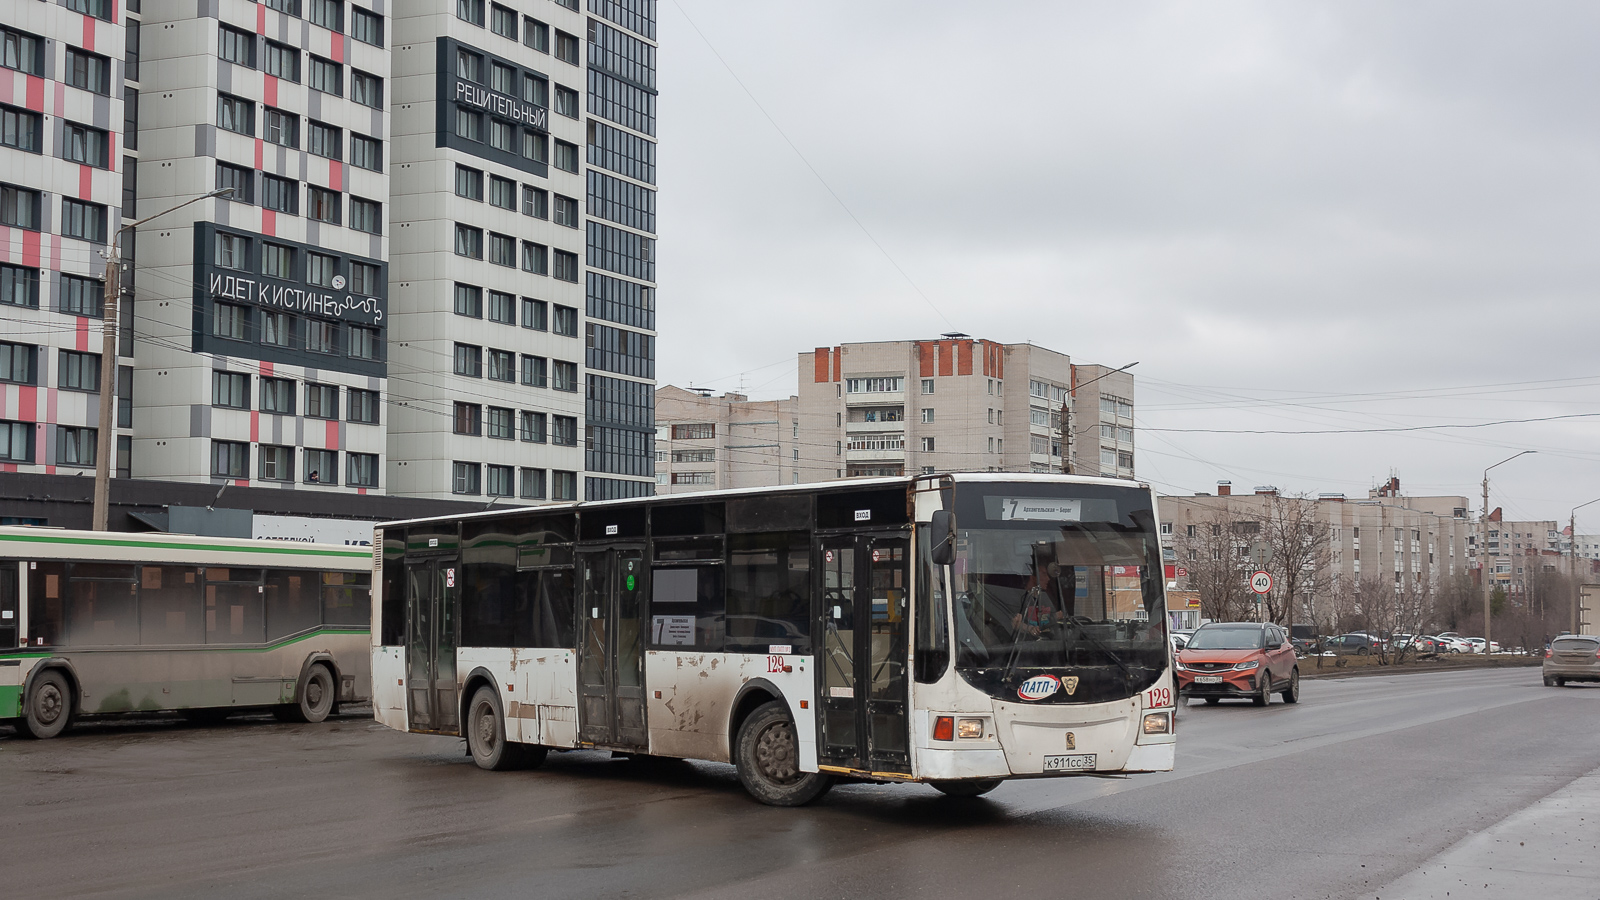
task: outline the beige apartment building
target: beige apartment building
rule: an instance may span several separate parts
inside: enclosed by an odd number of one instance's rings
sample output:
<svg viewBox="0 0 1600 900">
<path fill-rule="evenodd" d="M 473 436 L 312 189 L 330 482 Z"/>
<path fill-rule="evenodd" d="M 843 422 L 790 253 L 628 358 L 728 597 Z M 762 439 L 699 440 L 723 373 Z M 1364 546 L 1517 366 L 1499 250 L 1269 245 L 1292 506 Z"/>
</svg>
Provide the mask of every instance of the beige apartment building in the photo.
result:
<svg viewBox="0 0 1600 900">
<path fill-rule="evenodd" d="M 1515 521 L 1504 520 L 1502 510 L 1497 507 L 1488 517 L 1484 554 L 1491 581 L 1514 596 L 1526 594 L 1535 575 L 1543 571 L 1566 571 L 1565 561 L 1558 558 L 1570 547 L 1560 525 L 1555 520 Z"/>
<path fill-rule="evenodd" d="M 1098 366 L 1075 366 L 1067 355 L 1031 344 L 1004 344 L 953 333 L 937 339 L 843 344 L 798 354 L 799 481 L 807 482 L 844 478 L 959 471 L 1060 472 L 1134 478 L 1133 376 Z"/>
<path fill-rule="evenodd" d="M 752 402 L 746 395 L 732 392 L 713 397 L 708 391 L 689 390 L 666 384 L 656 391 L 655 488 L 657 495 L 729 488 L 761 487 L 799 483 L 800 430 L 797 398 Z"/>
</svg>

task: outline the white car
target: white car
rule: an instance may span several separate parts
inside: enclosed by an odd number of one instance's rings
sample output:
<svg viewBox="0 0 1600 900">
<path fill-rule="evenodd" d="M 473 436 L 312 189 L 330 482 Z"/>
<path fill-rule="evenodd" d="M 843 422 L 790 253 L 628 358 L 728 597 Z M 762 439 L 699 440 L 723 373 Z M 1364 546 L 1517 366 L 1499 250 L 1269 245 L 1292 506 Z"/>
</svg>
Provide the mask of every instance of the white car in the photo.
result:
<svg viewBox="0 0 1600 900">
<path fill-rule="evenodd" d="M 1478 637 L 1462 639 L 1473 646 L 1469 652 L 1478 653 L 1484 653 L 1484 638 Z M 1501 651 L 1501 645 L 1497 642 L 1492 642 L 1492 647 L 1491 652 L 1497 653 Z"/>
<path fill-rule="evenodd" d="M 1450 652 L 1465 653 L 1474 653 L 1477 648 L 1469 640 L 1453 635 L 1438 635 L 1435 639 L 1444 645 Z"/>
</svg>

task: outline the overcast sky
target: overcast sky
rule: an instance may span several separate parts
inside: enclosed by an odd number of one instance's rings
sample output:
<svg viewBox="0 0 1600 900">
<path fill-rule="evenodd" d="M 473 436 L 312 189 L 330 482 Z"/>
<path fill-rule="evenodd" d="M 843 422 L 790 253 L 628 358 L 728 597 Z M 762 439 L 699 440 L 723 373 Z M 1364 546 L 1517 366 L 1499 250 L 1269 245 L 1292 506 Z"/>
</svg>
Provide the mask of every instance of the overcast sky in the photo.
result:
<svg viewBox="0 0 1600 900">
<path fill-rule="evenodd" d="M 753 0 L 660 0 L 659 381 L 775 397 L 795 391 L 795 353 L 840 342 L 928 338 L 953 330 L 1003 342 L 1031 341 L 1091 363 L 1137 365 L 1138 474 L 1168 492 L 1214 491 L 1216 481 L 1358 496 L 1396 471 L 1407 493 L 1466 494 L 1477 508 L 1483 468 L 1523 448 L 1541 451 L 1494 470 L 1491 502 L 1515 518 L 1557 518 L 1600 493 L 1600 417 L 1431 432 L 1301 435 L 1223 434 L 1160 429 L 1292 430 L 1369 429 L 1600 413 L 1600 227 L 1600 3 L 1461 2 L 1189 3 L 757 2 Z M 1600 533 L 1600 502 L 1579 513 L 1579 531 Z"/>
</svg>

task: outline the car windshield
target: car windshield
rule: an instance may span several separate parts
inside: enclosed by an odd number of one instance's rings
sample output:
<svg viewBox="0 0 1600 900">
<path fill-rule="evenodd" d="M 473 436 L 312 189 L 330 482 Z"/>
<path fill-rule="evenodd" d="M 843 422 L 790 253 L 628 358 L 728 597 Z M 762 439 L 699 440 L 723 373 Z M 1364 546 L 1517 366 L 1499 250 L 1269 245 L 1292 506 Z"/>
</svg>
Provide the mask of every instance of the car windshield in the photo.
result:
<svg viewBox="0 0 1600 900">
<path fill-rule="evenodd" d="M 958 668 L 968 682 L 996 697 L 1015 699 L 1021 682 L 1034 675 L 1063 669 L 1063 683 L 1073 687 L 1041 702 L 1098 702 L 1130 696 L 1149 686 L 1166 666 L 1169 649 L 1166 638 L 1160 550 L 1149 494 L 1145 490 L 1097 485 L 957 483 L 955 492 L 958 529 L 955 561 L 951 567 Z"/>
<path fill-rule="evenodd" d="M 1187 650 L 1249 650 L 1260 649 L 1265 646 L 1263 630 L 1258 626 L 1246 627 L 1206 627 L 1197 631 L 1186 646 Z"/>
</svg>

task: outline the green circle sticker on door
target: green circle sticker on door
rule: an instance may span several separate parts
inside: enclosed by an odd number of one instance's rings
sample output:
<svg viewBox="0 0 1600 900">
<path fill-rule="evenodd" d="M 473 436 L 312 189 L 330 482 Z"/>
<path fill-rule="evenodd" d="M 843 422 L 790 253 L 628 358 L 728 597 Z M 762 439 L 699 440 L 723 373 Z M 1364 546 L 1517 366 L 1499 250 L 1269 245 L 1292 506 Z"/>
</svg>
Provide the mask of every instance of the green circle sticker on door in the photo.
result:
<svg viewBox="0 0 1600 900">
<path fill-rule="evenodd" d="M 630 591 L 635 590 L 635 576 L 630 574 L 626 579 L 626 589 Z"/>
</svg>

